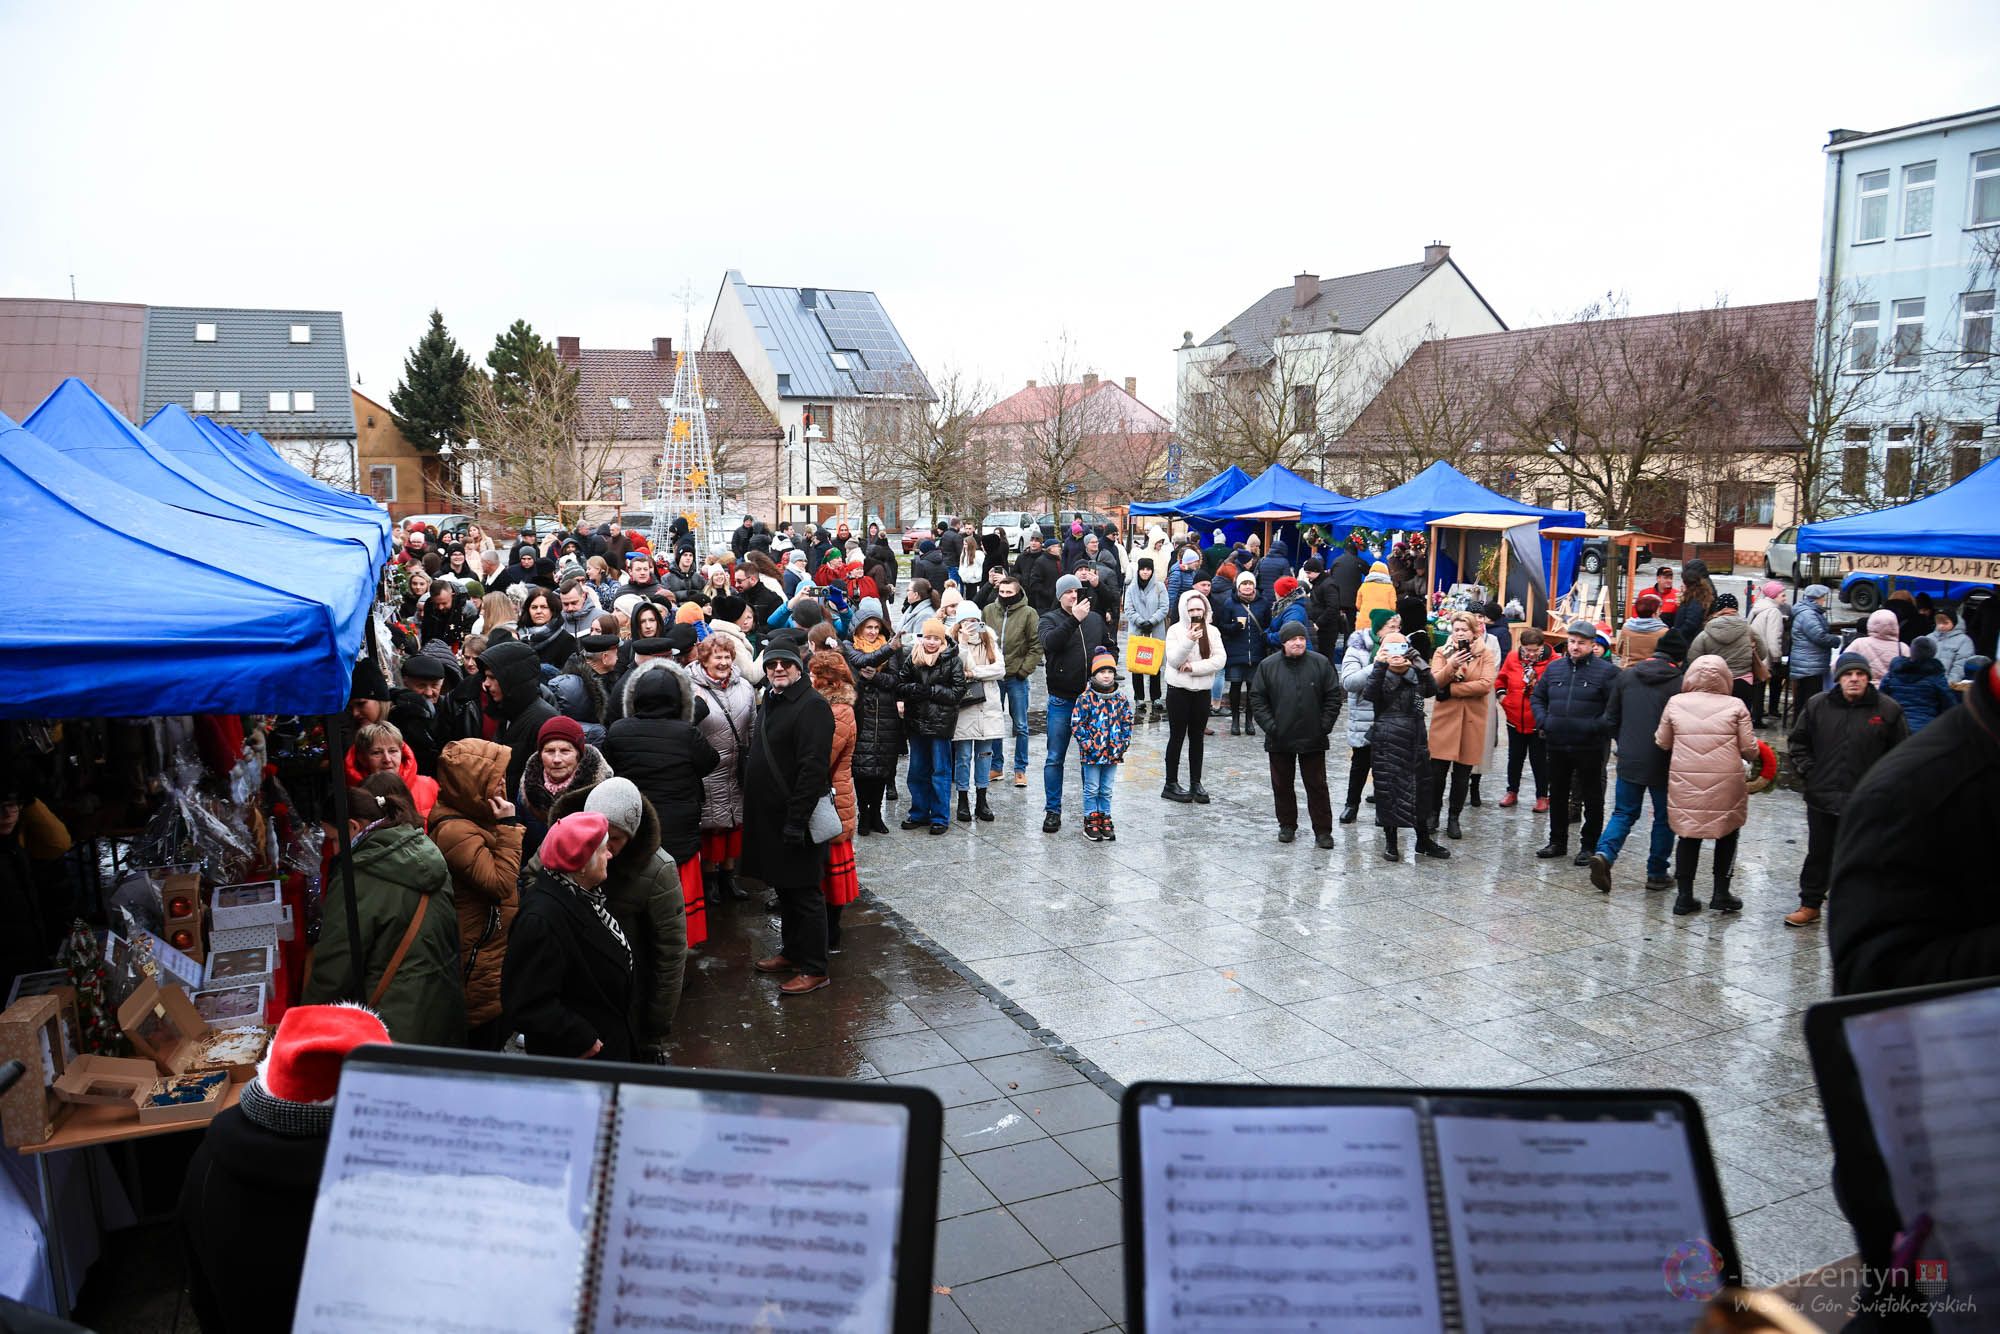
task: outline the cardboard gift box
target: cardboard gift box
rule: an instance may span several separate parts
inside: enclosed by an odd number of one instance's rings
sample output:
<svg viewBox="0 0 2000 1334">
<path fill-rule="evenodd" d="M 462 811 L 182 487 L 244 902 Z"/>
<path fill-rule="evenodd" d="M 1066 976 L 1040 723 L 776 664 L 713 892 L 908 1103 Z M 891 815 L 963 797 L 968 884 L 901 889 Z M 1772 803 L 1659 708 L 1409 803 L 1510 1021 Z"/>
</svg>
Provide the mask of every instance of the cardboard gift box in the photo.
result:
<svg viewBox="0 0 2000 1334">
<path fill-rule="evenodd" d="M 127 1107 L 136 1114 L 139 1096 L 157 1086 L 161 1076 L 152 1061 L 88 1054 L 78 1058 L 52 1086 L 57 1097 L 64 1102 L 83 1105 L 110 1105 Z"/>
<path fill-rule="evenodd" d="M 288 905 L 277 923 L 229 928 L 216 927 L 210 932 L 209 953 L 216 954 L 265 946 L 274 946 L 282 939 L 289 939 L 291 932 L 291 916 Z"/>
<path fill-rule="evenodd" d="M 256 982 L 247 985 L 229 986 L 196 991 L 191 998 L 197 1012 L 211 1028 L 227 1028 L 264 1022 L 267 1000 L 267 989 L 264 983 Z"/>
<path fill-rule="evenodd" d="M 229 949 L 216 948 L 211 950 L 206 965 L 203 989 L 214 989 L 226 985 L 245 985 L 255 982 L 269 982 L 275 967 L 275 942 Z"/>
<path fill-rule="evenodd" d="M 154 1087 L 139 1096 L 137 1107 L 139 1123 L 148 1125 L 187 1121 L 207 1121 L 219 1111 L 225 1093 L 231 1080 L 225 1072 L 213 1071 L 157 1079 Z"/>
<path fill-rule="evenodd" d="M 269 1046 L 272 1032 L 260 1024 L 214 1029 L 203 1039 L 189 1068 L 189 1072 L 224 1071 L 232 1083 L 243 1083 L 253 1077 Z"/>
<path fill-rule="evenodd" d="M 195 1060 L 203 1040 L 212 1031 L 195 1008 L 187 992 L 170 983 L 164 986 L 150 978 L 140 983 L 119 1009 L 118 1022 L 138 1053 L 152 1060 L 163 1074 L 183 1074 Z"/>
<path fill-rule="evenodd" d="M 56 1097 L 51 1087 L 67 1068 L 60 1005 L 52 994 L 26 997 L 0 1013 L 0 1062 L 19 1059 L 27 1069 L 23 1077 L 0 1098 L 0 1138 L 10 1148 L 46 1142 L 67 1115 L 69 1108 Z"/>
<path fill-rule="evenodd" d="M 217 887 L 214 892 L 210 917 L 212 931 L 236 930 L 247 927 L 275 927 L 282 921 L 283 913 L 279 881 L 269 880 Z"/>
</svg>

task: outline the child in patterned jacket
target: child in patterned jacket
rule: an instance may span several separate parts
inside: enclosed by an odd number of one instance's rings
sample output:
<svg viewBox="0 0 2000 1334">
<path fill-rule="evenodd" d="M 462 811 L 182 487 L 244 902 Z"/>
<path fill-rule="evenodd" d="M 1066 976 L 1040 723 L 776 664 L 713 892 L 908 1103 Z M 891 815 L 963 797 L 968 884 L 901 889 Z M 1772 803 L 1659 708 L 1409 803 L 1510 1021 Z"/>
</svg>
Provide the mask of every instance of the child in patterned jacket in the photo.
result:
<svg viewBox="0 0 2000 1334">
<path fill-rule="evenodd" d="M 1092 656 L 1090 681 L 1075 703 L 1072 726 L 1081 761 L 1085 836 L 1093 841 L 1115 841 L 1115 831 L 1110 812 L 1112 786 L 1117 766 L 1123 761 L 1131 740 L 1133 709 L 1130 697 L 1118 691 L 1115 660 L 1108 648 L 1099 647 Z"/>
</svg>

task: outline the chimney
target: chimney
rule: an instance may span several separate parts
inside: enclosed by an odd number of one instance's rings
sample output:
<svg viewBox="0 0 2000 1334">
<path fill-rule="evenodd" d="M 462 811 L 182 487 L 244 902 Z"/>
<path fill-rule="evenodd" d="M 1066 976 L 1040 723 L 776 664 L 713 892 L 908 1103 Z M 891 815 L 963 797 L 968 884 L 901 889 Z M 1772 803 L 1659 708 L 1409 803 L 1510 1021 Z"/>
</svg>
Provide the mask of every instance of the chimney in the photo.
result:
<svg viewBox="0 0 2000 1334">
<path fill-rule="evenodd" d="M 801 300 L 804 307 L 809 310 L 817 309 L 819 305 L 819 289 L 807 287 L 800 289 Z"/>
<path fill-rule="evenodd" d="M 580 338 L 576 336 L 557 336 L 557 349 L 560 359 L 567 364 L 577 364 L 580 360 Z"/>
<path fill-rule="evenodd" d="M 1425 247 L 1424 254 L 1424 266 L 1428 268 L 1437 266 L 1448 260 L 1450 253 L 1450 246 L 1440 242 L 1434 241 Z"/>
<path fill-rule="evenodd" d="M 655 337 L 652 341 L 653 351 L 657 360 L 663 362 L 671 362 L 673 358 L 673 345 L 670 337 Z"/>
<path fill-rule="evenodd" d="M 1029 379 L 1026 383 L 1026 389 L 1033 389 L 1037 387 L 1037 381 L 1034 379 Z"/>
<path fill-rule="evenodd" d="M 1306 307 L 1316 300 L 1319 294 L 1319 279 L 1317 275 L 1301 273 L 1294 278 L 1294 309 Z"/>
<path fill-rule="evenodd" d="M 1091 389 L 1097 386 L 1099 378 L 1097 374 L 1093 372 L 1085 372 L 1082 377 L 1082 384 L 1085 389 Z"/>
<path fill-rule="evenodd" d="M 1136 377 L 1127 376 L 1124 381 L 1124 389 L 1128 396 L 1136 398 Z"/>
</svg>

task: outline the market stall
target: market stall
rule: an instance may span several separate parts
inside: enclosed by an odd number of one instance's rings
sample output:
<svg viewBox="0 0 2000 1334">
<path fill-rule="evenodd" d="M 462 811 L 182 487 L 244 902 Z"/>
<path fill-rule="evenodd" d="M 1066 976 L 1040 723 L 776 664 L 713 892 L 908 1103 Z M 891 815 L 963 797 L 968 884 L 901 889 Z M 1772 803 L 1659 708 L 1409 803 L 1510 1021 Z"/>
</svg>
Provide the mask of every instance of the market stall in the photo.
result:
<svg viewBox="0 0 2000 1334">
<path fill-rule="evenodd" d="M 1410 481 L 1375 496 L 1307 512 L 1306 521 L 1331 525 L 1337 532 L 1357 527 L 1379 530 L 1420 531 L 1441 518 L 1468 513 L 1529 516 L 1544 524 L 1582 525 L 1588 521 L 1581 511 L 1548 509 L 1518 501 L 1476 483 L 1442 460 L 1430 465 Z"/>
<path fill-rule="evenodd" d="M 1444 596 L 1444 606 L 1454 610 L 1515 598 L 1520 600 L 1530 622 L 1537 620 L 1536 609 L 1548 607 L 1549 588 L 1533 517 L 1516 514 L 1460 513 L 1433 520 L 1428 525 L 1426 588 Z"/>
<path fill-rule="evenodd" d="M 1191 512 L 1189 517 L 1211 524 L 1261 524 L 1265 549 L 1269 550 L 1274 524 L 1296 525 L 1305 513 L 1352 503 L 1351 499 L 1314 484 L 1281 465 L 1274 465 L 1225 499 Z M 1294 554 L 1300 548 L 1293 542 Z"/>
<path fill-rule="evenodd" d="M 1184 516 L 1198 513 L 1206 508 L 1226 502 L 1251 481 L 1250 475 L 1233 464 L 1182 496 L 1162 502 L 1138 502 L 1129 506 L 1128 513 L 1131 518 L 1162 516 Z"/>
<path fill-rule="evenodd" d="M 1579 615 L 1596 623 L 1619 625 L 1630 615 L 1630 603 L 1636 583 L 1640 548 L 1645 547 L 1665 547 L 1671 539 L 1632 530 L 1560 526 L 1542 526 L 1539 536 L 1549 543 L 1548 568 L 1570 570 L 1571 578 L 1556 599 L 1560 605 L 1551 612 L 1551 625 L 1558 629 Z M 1606 546 L 1606 573 L 1595 598 L 1584 599 L 1574 573 L 1579 565 L 1566 544 L 1587 542 L 1600 539 Z M 1623 551 L 1622 562 L 1614 554 Z M 1617 576 L 1622 565 L 1623 581 Z"/>
</svg>

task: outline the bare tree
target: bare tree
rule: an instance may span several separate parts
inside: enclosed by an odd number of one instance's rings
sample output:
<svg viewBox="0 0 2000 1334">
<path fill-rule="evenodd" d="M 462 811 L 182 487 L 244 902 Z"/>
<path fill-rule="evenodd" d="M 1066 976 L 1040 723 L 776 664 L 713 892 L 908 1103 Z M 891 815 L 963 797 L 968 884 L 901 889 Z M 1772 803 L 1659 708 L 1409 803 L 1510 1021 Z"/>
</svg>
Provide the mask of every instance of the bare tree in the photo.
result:
<svg viewBox="0 0 2000 1334">
<path fill-rule="evenodd" d="M 927 508 L 933 522 L 942 514 L 982 516 L 987 506 L 989 473 L 983 452 L 977 446 L 976 420 L 992 404 L 992 392 L 986 384 L 959 367 L 947 366 L 922 386 L 928 393 L 912 391 L 904 395 L 904 407 L 895 416 L 889 458 L 904 487 L 914 493 L 920 510 Z"/>
<path fill-rule="evenodd" d="M 285 439 L 271 443 L 286 460 L 316 480 L 342 490 L 360 490 L 363 479 L 356 478 L 357 453 L 354 441 L 331 439 Z"/>
<path fill-rule="evenodd" d="M 1206 476 L 1233 464 L 1254 475 L 1278 464 L 1306 474 L 1317 473 L 1326 442 L 1342 434 L 1372 396 L 1382 373 L 1376 359 L 1357 338 L 1295 337 L 1282 334 L 1273 341 L 1270 361 L 1260 365 L 1244 365 L 1233 356 L 1190 367 L 1183 418 L 1178 424 L 1183 464 L 1191 476 Z"/>
<path fill-rule="evenodd" d="M 1095 499 L 1113 505 L 1163 496 L 1171 431 L 1145 429 L 1146 423 L 1129 423 L 1092 439 L 1085 453 L 1083 490 Z"/>
<path fill-rule="evenodd" d="M 1055 341 L 1044 369 L 1036 406 L 1012 427 L 1010 453 L 1021 480 L 1021 494 L 1043 501 L 1052 512 L 1075 504 L 1069 499 L 1081 491 L 1085 478 L 1085 456 L 1093 439 L 1115 425 L 1114 415 L 1098 393 L 1100 386 L 1093 375 L 1087 384 L 1072 339 L 1065 333 Z"/>
<path fill-rule="evenodd" d="M 493 509 L 508 514 L 560 514 L 560 501 L 600 498 L 620 442 L 613 438 L 587 439 L 576 397 L 576 372 L 551 353 L 528 361 L 504 395 L 486 375 L 474 375 L 470 388 L 468 417 L 481 444 L 480 461 L 490 480 Z"/>
<path fill-rule="evenodd" d="M 1442 337 L 1428 327 L 1409 343 L 1379 348 L 1373 380 L 1382 385 L 1352 425 L 1330 449 L 1331 456 L 1345 462 L 1338 480 L 1356 495 L 1375 494 L 1404 483 L 1440 459 L 1469 476 L 1486 472 L 1501 446 L 1500 387 L 1492 370 L 1462 341 Z"/>
<path fill-rule="evenodd" d="M 854 517 L 861 520 L 872 514 L 888 514 L 904 490 L 898 443 L 909 430 L 908 418 L 921 411 L 919 402 L 901 393 L 887 394 L 860 404 L 838 403 L 833 423 L 817 423 L 825 433 L 822 440 L 811 445 L 816 484 L 827 476 L 836 479 Z"/>
</svg>

